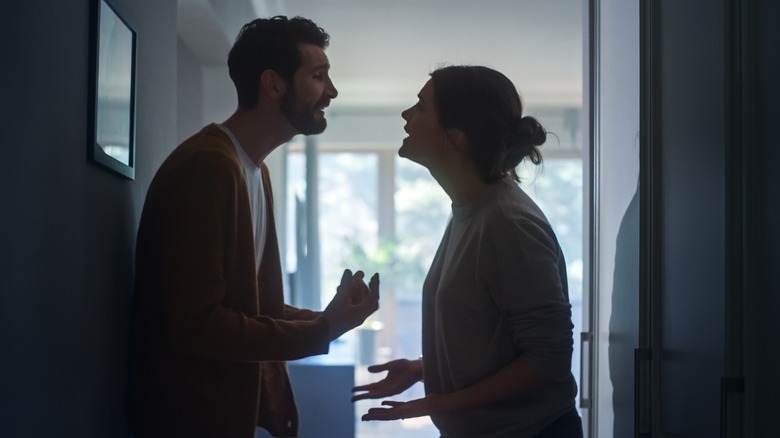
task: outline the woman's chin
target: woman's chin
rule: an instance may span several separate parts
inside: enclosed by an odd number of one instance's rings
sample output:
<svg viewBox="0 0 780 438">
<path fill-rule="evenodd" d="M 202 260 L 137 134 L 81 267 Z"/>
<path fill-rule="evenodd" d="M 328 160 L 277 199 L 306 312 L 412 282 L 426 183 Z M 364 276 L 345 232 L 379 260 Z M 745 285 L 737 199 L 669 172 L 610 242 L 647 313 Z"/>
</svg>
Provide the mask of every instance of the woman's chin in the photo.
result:
<svg viewBox="0 0 780 438">
<path fill-rule="evenodd" d="M 405 138 L 401 146 L 398 150 L 398 155 L 403 158 L 408 158 L 406 140 Z"/>
</svg>

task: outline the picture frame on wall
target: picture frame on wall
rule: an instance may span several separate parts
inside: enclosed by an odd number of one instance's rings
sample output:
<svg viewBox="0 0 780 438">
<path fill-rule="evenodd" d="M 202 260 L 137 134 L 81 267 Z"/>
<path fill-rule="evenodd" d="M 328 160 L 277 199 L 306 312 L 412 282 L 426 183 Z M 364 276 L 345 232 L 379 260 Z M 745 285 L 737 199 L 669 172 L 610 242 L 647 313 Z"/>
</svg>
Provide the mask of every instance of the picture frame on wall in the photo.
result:
<svg viewBox="0 0 780 438">
<path fill-rule="evenodd" d="M 101 165 L 131 180 L 135 179 L 135 142 L 136 32 L 107 0 L 92 0 L 92 8 L 90 42 L 90 100 L 88 159 Z"/>
</svg>

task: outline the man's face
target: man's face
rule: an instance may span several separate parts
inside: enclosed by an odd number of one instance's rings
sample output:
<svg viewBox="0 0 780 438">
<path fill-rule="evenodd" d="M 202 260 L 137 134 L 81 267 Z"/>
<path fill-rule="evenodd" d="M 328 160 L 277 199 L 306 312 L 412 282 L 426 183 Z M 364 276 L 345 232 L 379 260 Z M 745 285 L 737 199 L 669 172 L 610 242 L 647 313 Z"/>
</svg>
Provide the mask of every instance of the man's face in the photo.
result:
<svg viewBox="0 0 780 438">
<path fill-rule="evenodd" d="M 338 94 L 328 74 L 330 66 L 328 59 L 322 48 L 312 44 L 300 44 L 299 48 L 302 58 L 302 64 L 296 72 L 290 85 L 280 103 L 282 111 L 292 126 L 300 133 L 306 135 L 318 134 L 324 131 L 327 125 L 324 113 L 324 109 Z"/>
</svg>

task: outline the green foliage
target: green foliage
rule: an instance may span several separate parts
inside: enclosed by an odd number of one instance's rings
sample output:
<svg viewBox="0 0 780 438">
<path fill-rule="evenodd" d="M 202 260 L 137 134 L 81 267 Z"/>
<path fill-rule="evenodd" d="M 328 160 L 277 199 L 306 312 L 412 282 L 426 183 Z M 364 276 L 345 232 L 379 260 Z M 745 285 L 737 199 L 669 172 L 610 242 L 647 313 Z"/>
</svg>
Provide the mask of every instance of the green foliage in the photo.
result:
<svg viewBox="0 0 780 438">
<path fill-rule="evenodd" d="M 415 251 L 411 245 L 402 245 L 391 239 L 380 239 L 377 245 L 368 245 L 356 239 L 346 237 L 344 243 L 348 249 L 347 254 L 342 261 L 343 266 L 353 266 L 364 271 L 368 277 L 375 272 L 380 273 L 381 283 L 386 286 L 391 286 L 397 298 L 420 299 L 422 285 L 428 268 L 423 260 L 419 251 Z"/>
</svg>

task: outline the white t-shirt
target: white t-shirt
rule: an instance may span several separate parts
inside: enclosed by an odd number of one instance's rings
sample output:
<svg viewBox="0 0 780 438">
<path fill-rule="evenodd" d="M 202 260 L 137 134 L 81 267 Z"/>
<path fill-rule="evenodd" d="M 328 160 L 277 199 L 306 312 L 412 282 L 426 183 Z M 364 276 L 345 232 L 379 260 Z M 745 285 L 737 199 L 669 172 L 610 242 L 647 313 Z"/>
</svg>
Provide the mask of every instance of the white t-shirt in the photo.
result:
<svg viewBox="0 0 780 438">
<path fill-rule="evenodd" d="M 261 168 L 255 163 L 251 159 L 232 133 L 228 128 L 220 124 L 219 126 L 228 136 L 236 149 L 247 184 L 252 221 L 255 225 L 254 230 L 256 270 L 259 272 L 260 267 L 267 234 L 266 210 L 267 206 L 266 201 Z"/>
</svg>

